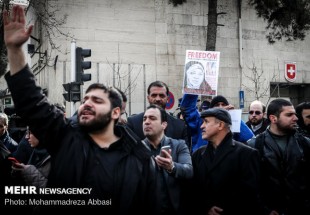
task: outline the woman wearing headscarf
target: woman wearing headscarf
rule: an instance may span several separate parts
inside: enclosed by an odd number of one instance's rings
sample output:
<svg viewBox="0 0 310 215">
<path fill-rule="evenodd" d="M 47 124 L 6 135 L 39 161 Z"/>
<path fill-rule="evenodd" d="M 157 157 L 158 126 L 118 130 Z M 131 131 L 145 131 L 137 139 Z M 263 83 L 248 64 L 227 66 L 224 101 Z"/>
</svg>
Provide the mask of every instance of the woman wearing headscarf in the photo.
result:
<svg viewBox="0 0 310 215">
<path fill-rule="evenodd" d="M 12 167 L 14 176 L 16 177 L 20 177 L 26 185 L 30 185 L 35 186 L 38 188 L 42 188 L 46 186 L 50 169 L 50 156 L 46 150 L 47 149 L 36 147 L 39 145 L 39 141 L 30 130 L 27 130 L 26 137 L 29 143 L 34 149 L 27 163 L 28 164 L 20 163 L 13 163 Z"/>
</svg>

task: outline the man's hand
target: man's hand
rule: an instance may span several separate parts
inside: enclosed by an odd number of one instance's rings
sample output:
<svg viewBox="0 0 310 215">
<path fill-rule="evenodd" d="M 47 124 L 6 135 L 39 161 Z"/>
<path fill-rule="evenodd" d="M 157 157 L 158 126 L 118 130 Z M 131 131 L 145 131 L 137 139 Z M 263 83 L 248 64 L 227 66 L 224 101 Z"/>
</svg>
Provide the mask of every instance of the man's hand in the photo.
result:
<svg viewBox="0 0 310 215">
<path fill-rule="evenodd" d="M 25 169 L 29 167 L 31 165 L 26 165 L 22 163 L 16 163 L 12 164 L 12 169 L 15 171 L 20 171 Z"/>
<path fill-rule="evenodd" d="M 221 213 L 222 211 L 223 213 L 223 209 L 216 206 L 214 206 L 208 211 L 208 215 L 220 215 Z"/>
<path fill-rule="evenodd" d="M 25 56 L 22 49 L 22 45 L 28 40 L 31 34 L 33 27 L 32 25 L 27 29 L 25 25 L 25 14 L 24 9 L 20 6 L 14 5 L 10 15 L 5 9 L 3 12 L 4 34 L 4 38 L 8 53 L 8 58 L 10 67 L 11 75 L 15 74 L 19 71 L 26 65 Z"/>
<path fill-rule="evenodd" d="M 171 155 L 171 149 L 169 149 L 169 152 L 165 150 L 162 150 L 163 156 L 157 155 L 155 158 L 155 160 L 158 166 L 168 171 L 172 171 L 174 165 Z"/>
<path fill-rule="evenodd" d="M 223 108 L 227 110 L 233 110 L 234 108 L 235 107 L 231 104 L 228 105 L 224 107 Z"/>
<path fill-rule="evenodd" d="M 271 211 L 269 215 L 278 215 L 280 214 L 276 211 L 275 210 Z"/>
<path fill-rule="evenodd" d="M 3 13 L 4 29 L 4 38 L 6 45 L 8 49 L 13 48 L 18 48 L 20 47 L 27 41 L 31 34 L 33 28 L 32 24 L 28 29 L 25 26 L 25 15 L 24 10 L 21 6 L 14 5 L 12 11 L 13 9 L 11 16 L 10 15 L 6 9 Z"/>
</svg>

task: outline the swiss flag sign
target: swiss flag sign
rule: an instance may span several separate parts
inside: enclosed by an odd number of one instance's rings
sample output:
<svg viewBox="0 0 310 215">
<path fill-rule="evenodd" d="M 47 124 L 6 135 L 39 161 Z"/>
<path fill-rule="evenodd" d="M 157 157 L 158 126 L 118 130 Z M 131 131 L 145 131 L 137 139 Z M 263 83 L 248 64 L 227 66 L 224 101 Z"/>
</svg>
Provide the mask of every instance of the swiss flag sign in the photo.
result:
<svg viewBox="0 0 310 215">
<path fill-rule="evenodd" d="M 294 82 L 296 79 L 296 72 L 297 74 L 296 64 L 295 62 L 291 62 L 289 63 L 285 63 L 285 76 L 286 80 L 290 82 Z"/>
</svg>

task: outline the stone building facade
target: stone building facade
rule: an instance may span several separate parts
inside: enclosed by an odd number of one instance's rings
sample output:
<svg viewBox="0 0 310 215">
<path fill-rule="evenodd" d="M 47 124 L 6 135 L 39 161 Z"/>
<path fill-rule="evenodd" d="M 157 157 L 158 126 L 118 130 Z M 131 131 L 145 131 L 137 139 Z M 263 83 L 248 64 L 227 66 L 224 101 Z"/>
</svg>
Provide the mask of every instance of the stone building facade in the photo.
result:
<svg viewBox="0 0 310 215">
<path fill-rule="evenodd" d="M 189 0 L 181 6 L 174 7 L 165 0 L 60 0 L 55 2 L 60 9 L 59 16 L 68 15 L 67 23 L 60 29 L 71 34 L 71 38 L 56 34 L 55 41 L 62 51 L 52 50 L 48 44 L 43 32 L 38 29 L 34 32 L 35 37 L 39 38 L 42 42 L 39 52 L 47 53 L 47 57 L 43 54 L 29 55 L 29 62 L 35 71 L 38 82 L 46 90 L 50 100 L 54 102 L 64 102 L 63 95 L 64 91 L 62 84 L 72 81 L 71 68 L 71 41 L 75 38 L 76 46 L 92 50 L 91 58 L 84 59 L 92 61 L 92 68 L 84 73 L 92 73 L 92 80 L 83 84 L 84 91 L 90 83 L 100 82 L 110 85 L 114 85 L 125 91 L 128 97 L 127 113 L 132 114 L 142 112 L 148 104 L 146 98 L 146 91 L 148 84 L 155 80 L 161 80 L 167 83 L 176 100 L 170 111 L 174 113 L 178 104 L 178 98 L 182 97 L 182 90 L 185 56 L 186 50 L 205 50 L 206 40 L 208 5 L 208 0 Z M 258 90 L 251 79 L 254 69 L 263 75 L 258 81 L 260 99 L 266 103 L 274 97 L 284 97 L 289 99 L 295 104 L 305 100 L 310 100 L 310 35 L 306 37 L 304 41 L 283 41 L 277 42 L 273 45 L 268 44 L 266 37 L 266 22 L 257 17 L 255 10 L 246 1 L 242 1 L 240 17 L 237 0 L 228 1 L 224 0 L 218 0 L 218 12 L 228 13 L 218 17 L 218 23 L 225 25 L 218 27 L 217 35 L 216 50 L 220 52 L 220 64 L 218 84 L 218 94 L 226 96 L 233 105 L 238 108 L 240 103 L 239 94 L 240 89 L 244 91 L 244 108 L 246 112 L 248 104 L 256 98 L 254 92 Z M 284 78 L 286 62 L 293 62 L 297 64 L 296 82 L 289 82 Z M 65 101 L 68 115 L 72 114 L 72 106 Z M 32 44 L 37 44 L 35 40 L 30 40 Z M 6 85 L 2 79 L 1 86 Z M 266 93 L 261 93 L 266 89 Z"/>
</svg>

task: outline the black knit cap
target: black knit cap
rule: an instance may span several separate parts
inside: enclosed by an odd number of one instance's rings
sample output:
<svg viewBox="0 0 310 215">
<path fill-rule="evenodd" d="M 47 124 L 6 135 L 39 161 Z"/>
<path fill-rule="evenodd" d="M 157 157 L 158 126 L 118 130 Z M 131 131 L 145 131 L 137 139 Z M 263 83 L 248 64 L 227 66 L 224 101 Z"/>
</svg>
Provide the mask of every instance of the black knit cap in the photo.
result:
<svg viewBox="0 0 310 215">
<path fill-rule="evenodd" d="M 229 105 L 229 103 L 225 97 L 220 95 L 216 96 L 212 99 L 212 100 L 210 104 L 210 108 L 213 108 L 218 102 L 222 102 L 226 104 L 227 105 Z"/>
<path fill-rule="evenodd" d="M 222 108 L 211 108 L 205 111 L 201 112 L 201 115 L 200 113 L 201 118 L 209 117 L 213 117 L 217 118 L 217 119 L 229 124 L 232 125 L 232 122 L 231 117 L 228 111 Z"/>
</svg>

